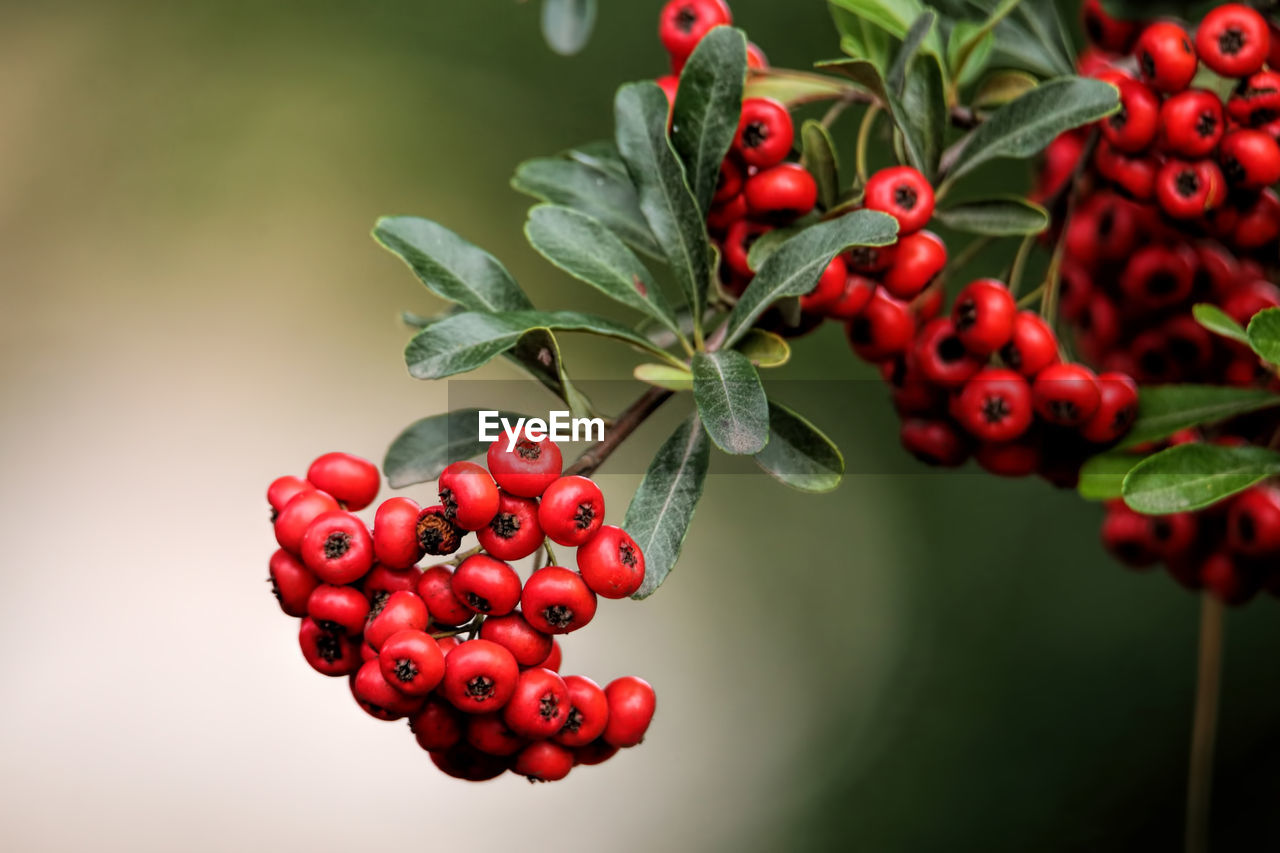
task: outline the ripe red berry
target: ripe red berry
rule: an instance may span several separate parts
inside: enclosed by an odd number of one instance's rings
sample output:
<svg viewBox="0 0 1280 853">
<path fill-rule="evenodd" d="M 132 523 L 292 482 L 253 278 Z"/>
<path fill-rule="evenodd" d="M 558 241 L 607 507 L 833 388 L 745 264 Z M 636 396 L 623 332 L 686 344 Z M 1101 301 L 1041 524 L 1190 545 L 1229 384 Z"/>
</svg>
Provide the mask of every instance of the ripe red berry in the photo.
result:
<svg viewBox="0 0 1280 853">
<path fill-rule="evenodd" d="M 432 620 L 441 625 L 450 627 L 460 625 L 472 618 L 472 611 L 453 593 L 452 582 L 454 569 L 447 565 L 439 565 L 425 570 L 418 582 L 416 591 L 426 606 Z"/>
<path fill-rule="evenodd" d="M 872 275 L 885 271 L 892 265 L 896 257 L 897 247 L 896 243 L 884 246 L 865 246 L 852 248 L 844 255 L 850 272 Z"/>
<path fill-rule="evenodd" d="M 352 638 L 340 631 L 335 632 L 323 630 L 312 618 L 305 618 L 301 620 L 299 632 L 299 643 L 307 663 L 314 669 L 322 674 L 333 677 L 342 676 L 355 672 L 361 664 L 359 650 Z"/>
<path fill-rule="evenodd" d="M 608 722 L 609 708 L 606 695 L 596 682 L 583 676 L 571 675 L 564 678 L 569 706 L 564 724 L 554 738 L 557 743 L 572 748 L 585 746 L 601 736 Z"/>
<path fill-rule="evenodd" d="M 537 630 L 550 634 L 565 634 L 585 626 L 594 616 L 597 606 L 596 595 L 578 574 L 562 567 L 548 566 L 533 573 L 526 582 L 520 597 L 520 606 L 525 619 Z"/>
<path fill-rule="evenodd" d="M 1082 8 L 1082 19 L 1085 31 L 1090 41 L 1103 49 L 1116 53 L 1126 53 L 1138 33 L 1138 25 L 1133 22 L 1114 18 L 1106 12 L 1099 0 L 1086 0 Z"/>
<path fill-rule="evenodd" d="M 605 509 L 603 496 L 598 486 L 588 478 L 574 475 L 559 478 L 544 491 L 538 510 L 538 522 L 543 532 L 559 545 L 575 547 L 585 543 L 601 526 L 604 519 Z"/>
<path fill-rule="evenodd" d="M 770 98 L 749 98 L 743 101 L 738 129 L 733 142 L 733 149 L 745 164 L 763 169 L 782 163 L 790 151 L 794 140 L 794 127 L 790 114 L 784 105 Z"/>
<path fill-rule="evenodd" d="M 1171 22 L 1161 21 L 1148 26 L 1138 38 L 1134 51 L 1138 59 L 1140 73 L 1146 82 L 1161 93 L 1174 93 L 1187 89 L 1197 70 L 1197 56 L 1189 36 L 1181 26 Z"/>
<path fill-rule="evenodd" d="M 476 554 L 464 560 L 452 576 L 451 586 L 455 596 L 471 610 L 477 613 L 499 616 L 512 612 L 520 600 L 521 588 L 519 577 L 512 567 L 506 563 L 483 554 Z"/>
<path fill-rule="evenodd" d="M 1036 413 L 1047 422 L 1060 426 L 1071 427 L 1085 423 L 1099 408 L 1101 398 L 1096 375 L 1085 366 L 1077 364 L 1055 364 L 1044 369 L 1037 376 L 1032 387 L 1032 402 Z"/>
<path fill-rule="evenodd" d="M 840 295 L 837 300 L 826 308 L 822 313 L 829 317 L 840 320 L 850 320 L 862 313 L 870 303 L 878 287 L 876 280 L 857 274 L 849 274 L 845 278 Z"/>
<path fill-rule="evenodd" d="M 444 656 L 433 638 L 423 631 L 407 629 L 393 634 L 382 644 L 378 655 L 379 665 L 385 679 L 401 692 L 413 696 L 425 696 L 437 686 L 443 676 L 444 666 Z"/>
<path fill-rule="evenodd" d="M 544 668 L 549 669 L 555 672 L 559 672 L 562 664 L 562 651 L 560 645 L 556 639 L 552 638 L 551 650 L 546 659 L 538 665 Z"/>
<path fill-rule="evenodd" d="M 705 35 L 716 26 L 730 24 L 732 20 L 727 6 L 719 0 L 671 0 L 662 9 L 659 19 L 659 38 L 673 60 L 683 61 L 689 57 Z"/>
<path fill-rule="evenodd" d="M 486 618 L 480 628 L 480 637 L 497 643 L 508 649 L 521 667 L 540 666 L 552 652 L 554 640 L 551 636 L 532 627 L 519 611 L 503 616 Z"/>
<path fill-rule="evenodd" d="M 545 540 L 537 519 L 538 505 L 536 499 L 519 497 L 500 491 L 499 510 L 488 525 L 477 532 L 479 544 L 492 556 L 501 560 L 514 561 L 528 556 L 540 548 Z"/>
<path fill-rule="evenodd" d="M 967 382 L 955 400 L 953 413 L 963 428 L 973 436 L 983 441 L 996 443 L 1012 441 L 1026 432 L 1031 423 L 1033 415 L 1030 386 L 1021 375 L 1010 370 L 998 368 L 985 368 Z"/>
<path fill-rule="evenodd" d="M 1228 554 L 1219 552 L 1210 555 L 1201 565 L 1199 573 L 1201 582 L 1205 590 L 1229 605 L 1240 605 L 1246 603 L 1257 593 L 1259 586 L 1257 580 L 1248 573 L 1245 568 Z"/>
<path fill-rule="evenodd" d="M 512 495 L 531 498 L 540 496 L 548 485 L 560 476 L 562 468 L 562 454 L 557 444 L 549 439 L 534 442 L 522 437 L 509 452 L 503 439 L 492 443 L 487 452 L 487 465 L 494 479 L 502 490 Z"/>
<path fill-rule="evenodd" d="M 1158 245 L 1149 245 L 1137 250 L 1130 258 L 1120 278 L 1121 289 L 1129 303 L 1147 310 L 1180 304 L 1190 296 L 1194 283 L 1194 272 L 1193 257 Z"/>
<path fill-rule="evenodd" d="M 860 357 L 868 361 L 881 361 L 906 352 L 913 340 L 915 324 L 908 304 L 886 294 L 882 289 L 877 289 L 863 311 L 848 323 L 847 336 L 851 346 Z"/>
<path fill-rule="evenodd" d="M 726 201 L 712 205 L 707 216 L 707 226 L 713 232 L 719 234 L 725 232 L 736 223 L 744 219 L 748 214 L 746 198 L 740 193 Z"/>
<path fill-rule="evenodd" d="M 1242 493 L 1232 501 L 1227 516 L 1227 537 L 1228 545 L 1234 553 L 1257 557 L 1270 556 L 1280 551 L 1280 491 L 1273 487 L 1264 485 L 1254 487 Z"/>
<path fill-rule="evenodd" d="M 800 297 L 800 305 L 802 310 L 810 312 L 823 312 L 839 301 L 844 292 L 848 274 L 847 267 L 843 259 L 837 255 L 828 265 L 819 277 L 812 290 Z"/>
<path fill-rule="evenodd" d="M 654 81 L 663 92 L 667 99 L 669 107 L 669 114 L 668 121 L 670 124 L 670 109 L 674 107 L 674 103 L 678 92 L 679 78 L 678 74 L 670 74 L 656 78 Z"/>
<path fill-rule="evenodd" d="M 1258 127 L 1269 124 L 1280 117 L 1280 69 L 1268 69 L 1252 75 L 1240 81 L 1227 103 L 1227 110 L 1232 119 L 1247 127 Z"/>
<path fill-rule="evenodd" d="M 379 564 L 395 569 L 406 569 L 415 564 L 425 554 L 417 538 L 417 522 L 421 509 L 417 502 L 405 497 L 392 497 L 383 502 L 376 510 L 373 533 L 374 554 Z"/>
<path fill-rule="evenodd" d="M 603 763 L 614 756 L 620 749 L 605 742 L 603 738 L 598 739 L 583 747 L 578 747 L 573 750 L 575 765 L 597 765 Z"/>
<path fill-rule="evenodd" d="M 442 772 L 451 777 L 472 782 L 480 782 L 487 781 L 502 775 L 508 769 L 509 757 L 487 755 L 463 741 L 447 749 L 429 752 L 430 761 Z"/>
<path fill-rule="evenodd" d="M 1100 122 L 1102 134 L 1116 149 L 1129 153 L 1138 153 L 1148 148 L 1155 139 L 1160 126 L 1161 105 L 1158 96 L 1146 85 L 1135 80 L 1119 79 L 1112 81 L 1120 90 L 1120 110 Z"/>
<path fill-rule="evenodd" d="M 866 184 L 864 206 L 868 209 L 884 212 L 893 216 L 899 222 L 899 236 L 903 237 L 921 230 L 933 215 L 935 200 L 932 186 L 920 172 L 909 166 L 898 166 L 880 170 L 870 177 Z"/>
<path fill-rule="evenodd" d="M 1258 190 L 1280 182 L 1280 146 L 1274 137 L 1263 131 L 1248 129 L 1240 129 L 1228 133 L 1222 140 L 1219 156 L 1225 180 L 1235 188 Z"/>
<path fill-rule="evenodd" d="M 957 297 L 952 314 L 955 331 L 965 348 L 976 355 L 985 356 L 995 352 L 1006 345 L 1012 338 L 1018 309 L 1015 301 L 1005 285 L 993 279 L 979 279 L 966 286 Z"/>
<path fill-rule="evenodd" d="M 1081 425 L 1081 435 L 1090 442 L 1105 444 L 1118 440 L 1126 434 L 1136 418 L 1139 399 L 1137 383 L 1128 375 L 1115 372 L 1105 372 L 1096 377 L 1096 383 L 1099 394 L 1099 405 L 1095 412 Z"/>
<path fill-rule="evenodd" d="M 517 756 L 513 766 L 513 771 L 533 781 L 544 782 L 557 781 L 567 777 L 574 764 L 574 754 L 569 750 L 551 741 L 537 741 L 523 748 Z"/>
<path fill-rule="evenodd" d="M 465 738 L 467 743 L 478 750 L 489 755 L 500 756 L 510 756 L 521 750 L 529 741 L 510 729 L 505 722 L 501 713 L 495 712 L 471 716 L 466 722 Z"/>
<path fill-rule="evenodd" d="M 458 709 L 473 714 L 499 711 L 507 703 L 514 692 L 519 671 L 514 657 L 502 646 L 487 640 L 477 639 L 461 643 L 445 657 L 445 672 L 439 688 L 440 694 Z"/>
<path fill-rule="evenodd" d="M 656 697 L 653 689 L 645 680 L 632 676 L 615 679 L 604 688 L 610 715 L 602 738 L 609 744 L 622 748 L 633 746 L 641 742 L 653 717 L 656 705 Z"/>
<path fill-rule="evenodd" d="M 390 595 L 379 612 L 370 618 L 364 630 L 364 640 L 378 651 L 390 636 L 403 630 L 411 630 L 424 631 L 427 627 L 429 615 L 425 604 L 414 591 L 396 591 Z"/>
<path fill-rule="evenodd" d="M 423 573 L 415 567 L 397 570 L 376 564 L 372 570 L 361 580 L 360 587 L 370 605 L 370 619 L 380 613 L 392 593 L 403 591 L 415 591 Z"/>
<path fill-rule="evenodd" d="M 351 691 L 360 706 L 373 717 L 385 721 L 400 719 L 417 713 L 424 701 L 420 696 L 410 696 L 400 691 L 384 677 L 379 661 L 375 659 L 364 662 L 351 681 Z"/>
<path fill-rule="evenodd" d="M 301 617 L 307 615 L 307 602 L 313 590 L 319 585 L 320 581 L 301 561 L 282 549 L 277 549 L 269 560 L 269 577 L 273 592 L 283 612 L 290 616 Z"/>
<path fill-rule="evenodd" d="M 625 598 L 638 590 L 645 578 L 645 565 L 644 556 L 639 546 L 624 529 L 611 525 L 603 525 L 592 538 L 578 548 L 576 556 L 578 569 L 586 585 L 595 593 L 609 599 Z"/>
<path fill-rule="evenodd" d="M 754 274 L 748 259 L 750 248 L 759 237 L 774 228 L 769 225 L 750 221 L 744 218 L 740 218 L 730 225 L 722 245 L 724 263 L 730 271 L 749 280 Z M 745 208 L 742 215 L 746 215 Z"/>
<path fill-rule="evenodd" d="M 927 465 L 943 467 L 958 467 L 968 459 L 971 451 L 971 442 L 957 431 L 949 421 L 937 419 L 905 418 L 900 426 L 900 440 L 904 448 L 917 459 Z"/>
<path fill-rule="evenodd" d="M 536 739 L 550 738 L 564 726 L 570 707 L 567 686 L 558 674 L 544 668 L 531 668 L 520 673 L 513 693 L 503 712 L 504 720 L 511 729 L 521 736 Z"/>
<path fill-rule="evenodd" d="M 363 629 L 368 615 L 369 607 L 368 601 L 360 591 L 352 587 L 321 584 L 314 589 L 308 599 L 307 610 L 308 616 L 323 630 L 331 632 L 341 631 L 352 636 L 359 636 Z"/>
<path fill-rule="evenodd" d="M 415 531 L 419 546 L 425 555 L 440 556 L 455 553 L 460 546 L 464 533 L 448 517 L 445 507 L 440 504 L 422 509 L 418 516 Z"/>
<path fill-rule="evenodd" d="M 1156 179 L 1156 196 L 1163 211 L 1173 219 L 1192 219 L 1202 216 L 1222 204 L 1226 194 L 1225 182 L 1217 164 L 1211 160 L 1201 160 L 1193 162 L 1169 159 L 1160 169 Z"/>
<path fill-rule="evenodd" d="M 373 563 L 373 540 L 363 521 L 351 513 L 343 510 L 333 510 L 316 517 L 308 527 L 300 544 L 300 555 L 308 567 L 324 582 L 334 584 L 348 584 L 360 579 L 369 571 Z"/>
<path fill-rule="evenodd" d="M 1032 435 L 1025 435 L 1018 440 L 1004 443 L 984 443 L 974 452 L 974 459 L 982 469 L 996 476 L 1015 478 L 1028 476 L 1034 473 L 1040 468 L 1042 460 L 1040 442 Z"/>
<path fill-rule="evenodd" d="M 287 503 L 300 492 L 312 490 L 313 486 L 305 480 L 292 475 L 288 475 L 277 478 L 268 486 L 267 499 L 272 511 L 272 521 L 274 522 Z"/>
<path fill-rule="evenodd" d="M 817 184 L 812 175 L 798 163 L 781 163 L 764 169 L 747 179 L 743 193 L 751 215 L 766 219 L 780 219 L 789 221 L 809 213 L 817 203 Z"/>
<path fill-rule="evenodd" d="M 923 375 L 931 382 L 946 387 L 958 387 L 979 371 L 983 364 L 967 350 L 956 333 L 953 322 L 950 318 L 939 318 L 929 321 L 917 334 L 913 348 L 915 363 Z"/>
<path fill-rule="evenodd" d="M 1274 242 L 1280 235 L 1280 198 L 1272 189 L 1268 188 L 1259 193 L 1252 203 L 1240 211 L 1240 215 L 1231 233 L 1231 241 L 1237 248 L 1247 251 L 1260 249 Z"/>
<path fill-rule="evenodd" d="M 430 751 L 445 750 L 457 744 L 462 736 L 462 721 L 456 709 L 437 695 L 428 697 L 420 710 L 409 719 L 409 727 L 421 748 Z"/>
<path fill-rule="evenodd" d="M 1104 141 L 1100 141 L 1097 147 L 1094 164 L 1101 175 L 1110 181 L 1128 197 L 1138 201 L 1147 201 L 1153 198 L 1156 190 L 1156 180 L 1160 165 L 1156 158 L 1146 155 L 1126 155 Z"/>
<path fill-rule="evenodd" d="M 1177 513 L 1173 514 L 1147 517 L 1150 528 L 1150 545 L 1161 559 L 1172 562 L 1183 559 L 1195 543 L 1198 530 L 1197 516 L 1192 513 Z"/>
<path fill-rule="evenodd" d="M 1238 3 L 1229 3 L 1217 7 L 1206 14 L 1197 28 L 1195 46 L 1200 59 L 1212 70 L 1225 77 L 1243 77 L 1259 71 L 1267 60 L 1271 47 L 1267 22 L 1256 10 Z"/>
<path fill-rule="evenodd" d="M 1177 156 L 1193 160 L 1208 156 L 1216 149 L 1225 131 L 1225 119 L 1222 102 L 1215 93 L 1201 89 L 1191 89 L 1167 98 L 1159 110 L 1161 145 L 1167 151 Z"/>
<path fill-rule="evenodd" d="M 1012 337 L 998 352 L 1005 365 L 1031 379 L 1043 369 L 1059 360 L 1057 337 L 1046 322 L 1034 311 L 1019 311 L 1015 318 Z"/>
<path fill-rule="evenodd" d="M 372 462 L 347 453 L 333 452 L 318 457 L 308 469 L 307 480 L 316 488 L 329 494 L 353 512 L 369 506 L 377 496 L 380 480 L 378 469 Z"/>
<path fill-rule="evenodd" d="M 1147 519 L 1122 504 L 1109 508 L 1100 530 L 1102 542 L 1107 551 L 1121 563 L 1131 568 L 1141 569 L 1152 565 L 1159 559 L 1151 535 L 1151 528 Z"/>
<path fill-rule="evenodd" d="M 439 496 L 447 517 L 462 530 L 479 530 L 491 521 L 498 509 L 498 489 L 489 473 L 482 467 L 474 463 L 464 461 L 453 463 L 444 469 L 439 478 Z"/>
<path fill-rule="evenodd" d="M 947 260 L 947 252 L 945 244 L 935 233 L 925 230 L 901 237 L 897 244 L 892 266 L 883 274 L 882 283 L 888 294 L 899 299 L 911 299 L 923 291 L 944 268 Z"/>
<path fill-rule="evenodd" d="M 745 174 L 743 167 L 732 157 L 728 157 L 721 162 L 717 184 L 712 200 L 712 204 L 724 204 L 740 194 L 744 186 Z M 559 470 L 555 474 L 559 476 Z"/>
<path fill-rule="evenodd" d="M 339 509 L 338 502 L 325 492 L 309 489 L 299 492 L 287 502 L 274 522 L 274 533 L 279 545 L 292 554 L 298 554 L 305 531 L 317 517 L 327 512 Z"/>
</svg>

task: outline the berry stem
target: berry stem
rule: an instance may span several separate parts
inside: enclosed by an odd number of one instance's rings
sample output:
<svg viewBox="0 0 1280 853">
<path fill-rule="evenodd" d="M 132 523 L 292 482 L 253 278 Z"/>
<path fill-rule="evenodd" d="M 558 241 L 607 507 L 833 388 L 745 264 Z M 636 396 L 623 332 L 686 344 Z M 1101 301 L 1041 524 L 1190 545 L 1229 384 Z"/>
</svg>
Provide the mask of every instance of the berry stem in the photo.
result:
<svg viewBox="0 0 1280 853">
<path fill-rule="evenodd" d="M 864 112 L 857 137 L 856 158 L 856 172 L 859 183 L 864 187 L 868 179 L 867 154 L 871 133 L 877 117 L 881 110 L 878 104 L 870 103 Z"/>
<path fill-rule="evenodd" d="M 1202 595 L 1198 659 L 1198 671 L 1188 776 L 1186 827 L 1186 853 L 1206 853 L 1209 849 L 1209 819 L 1214 753 L 1220 690 L 1224 633 L 1224 604 L 1209 592 Z"/>
<path fill-rule="evenodd" d="M 483 552 L 483 546 L 478 545 L 468 550 L 452 555 L 450 561 L 456 565 L 468 558 L 474 556 Z"/>
<path fill-rule="evenodd" d="M 1024 272 L 1031 250 L 1035 243 L 1038 235 L 1027 235 L 1023 240 L 1014 258 L 1008 281 L 1008 285 L 1011 295 L 1016 297 L 1019 293 Z"/>
<path fill-rule="evenodd" d="M 564 475 L 579 475 L 588 476 L 601 466 L 612 453 L 631 433 L 673 395 L 672 391 L 652 386 L 616 418 L 602 440 L 586 450 L 576 461 L 565 469 Z"/>
<path fill-rule="evenodd" d="M 460 626 L 445 631 L 433 632 L 430 636 L 435 639 L 444 639 L 473 631 L 477 631 L 485 618 L 481 616 L 475 618 Z"/>
<path fill-rule="evenodd" d="M 548 566 L 559 565 L 556 555 L 553 549 L 549 538 L 544 538 L 543 547 L 547 561 L 546 565 Z"/>
</svg>

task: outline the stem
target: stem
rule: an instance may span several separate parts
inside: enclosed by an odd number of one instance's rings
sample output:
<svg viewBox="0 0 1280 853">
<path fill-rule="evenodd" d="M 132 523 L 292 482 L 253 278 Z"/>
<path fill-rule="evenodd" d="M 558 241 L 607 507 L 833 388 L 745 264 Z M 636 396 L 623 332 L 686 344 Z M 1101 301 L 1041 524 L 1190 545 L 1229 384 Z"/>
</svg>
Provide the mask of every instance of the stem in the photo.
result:
<svg viewBox="0 0 1280 853">
<path fill-rule="evenodd" d="M 559 565 L 559 563 L 548 536 L 548 538 L 544 538 L 543 544 L 547 562 L 546 561 L 546 566 Z"/>
<path fill-rule="evenodd" d="M 834 123 L 838 118 L 854 101 L 845 98 L 838 100 L 832 104 L 824 114 L 820 122 L 825 129 L 830 130 Z"/>
<path fill-rule="evenodd" d="M 455 636 L 473 631 L 478 631 L 480 626 L 484 622 L 483 617 L 476 617 L 464 624 L 444 631 L 434 632 L 430 635 L 435 639 L 442 639 Z"/>
<path fill-rule="evenodd" d="M 867 150 L 871 132 L 876 118 L 881 110 L 878 104 L 872 103 L 867 107 L 862 119 L 857 137 L 856 158 L 856 174 L 861 185 L 865 186 L 868 178 L 867 157 Z"/>
<path fill-rule="evenodd" d="M 994 238 L 987 236 L 983 236 L 973 239 L 948 265 L 947 273 L 954 273 L 960 271 L 970 263 L 984 250 L 994 242 Z"/>
<path fill-rule="evenodd" d="M 1014 259 L 1009 278 L 1008 287 L 1011 295 L 1017 296 L 1020 289 L 1022 277 L 1033 245 L 1036 239 L 1036 235 L 1028 235 L 1023 240 Z"/>
<path fill-rule="evenodd" d="M 480 553 L 484 550 L 483 546 L 477 545 L 470 549 L 460 553 L 456 553 L 449 558 L 449 562 L 456 564 L 459 564 L 466 559 Z"/>
<path fill-rule="evenodd" d="M 1197 682 L 1191 743 L 1187 794 L 1186 853 L 1206 853 L 1209 849 L 1209 819 L 1214 752 L 1221 678 L 1223 642 L 1224 604 L 1209 592 L 1202 595 Z"/>
<path fill-rule="evenodd" d="M 647 390 L 623 412 L 617 418 L 603 440 L 592 446 L 564 471 L 564 475 L 591 475 L 631 433 L 673 395 L 673 391 L 652 387 Z"/>
</svg>

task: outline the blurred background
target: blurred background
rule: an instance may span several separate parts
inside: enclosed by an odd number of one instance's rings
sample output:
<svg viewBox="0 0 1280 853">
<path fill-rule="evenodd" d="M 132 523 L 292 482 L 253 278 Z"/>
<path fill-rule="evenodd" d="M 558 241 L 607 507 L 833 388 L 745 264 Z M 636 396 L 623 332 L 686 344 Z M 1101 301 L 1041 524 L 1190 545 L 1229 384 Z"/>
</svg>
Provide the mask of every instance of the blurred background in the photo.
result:
<svg viewBox="0 0 1280 853">
<path fill-rule="evenodd" d="M 904 460 L 884 395 L 844 393 L 875 374 L 850 356 L 837 328 L 823 329 L 797 347 L 784 397 L 834 436 L 855 472 L 833 496 L 805 496 L 718 462 L 677 572 L 648 602 L 606 602 L 589 633 L 565 642 L 565 668 L 603 681 L 634 672 L 657 686 L 660 708 L 645 745 L 554 785 L 532 786 L 514 777 L 472 786 L 439 775 L 402 725 L 374 722 L 351 702 L 345 684 L 310 671 L 264 580 L 273 543 L 263 494 L 268 481 L 336 448 L 377 459 L 405 423 L 446 409 L 450 390 L 408 378 L 398 310 L 435 311 L 440 304 L 367 235 L 378 214 L 412 213 L 437 219 L 501 257 L 542 308 L 614 309 L 540 260 L 521 240 L 527 201 L 506 185 L 518 161 L 611 134 L 615 85 L 663 73 L 654 0 L 604 3 L 593 41 L 578 58 L 556 57 L 542 44 L 534 2 L 68 2 L 0 5 L 0 358 L 5 562 L 0 641 L 7 649 L 0 706 L 0 846 L 7 850 L 507 849 L 540 850 L 1093 850 L 1177 849 L 1193 686 L 1197 601 L 1165 578 L 1133 575 L 1110 563 L 1097 543 L 1098 508 L 1036 482 L 1002 482 L 970 471 L 939 476 Z M 1214 820 L 1219 849 L 1274 849 L 1280 841 L 1276 603 L 1267 599 L 1230 615 Z M 780 66 L 802 67 L 839 52 L 823 3 L 735 0 L 736 19 Z M 620 520 L 643 460 L 688 406 L 681 400 L 634 436 L 635 451 L 601 474 L 612 521 Z M 565 336 L 565 354 L 576 374 L 599 381 L 627 377 L 633 358 L 618 348 Z M 509 367 L 495 362 L 480 378 L 511 379 Z"/>
</svg>

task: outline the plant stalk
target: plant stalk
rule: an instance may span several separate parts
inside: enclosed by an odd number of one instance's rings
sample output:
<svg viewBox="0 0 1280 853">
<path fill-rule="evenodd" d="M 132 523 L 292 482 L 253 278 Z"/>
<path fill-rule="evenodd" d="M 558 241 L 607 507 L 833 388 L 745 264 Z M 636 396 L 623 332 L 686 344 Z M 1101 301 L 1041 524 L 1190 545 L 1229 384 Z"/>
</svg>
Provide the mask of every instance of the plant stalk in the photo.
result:
<svg viewBox="0 0 1280 853">
<path fill-rule="evenodd" d="M 1188 776 L 1185 847 L 1186 853 L 1209 853 L 1209 821 L 1212 779 L 1220 690 L 1224 635 L 1224 605 L 1218 598 L 1207 592 L 1202 594 L 1198 657 L 1198 670 Z"/>
<path fill-rule="evenodd" d="M 630 434 L 672 396 L 674 392 L 652 386 L 617 417 L 603 439 L 588 449 L 573 463 L 564 470 L 564 475 L 589 475 L 595 471 Z"/>
</svg>

